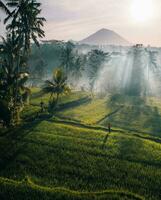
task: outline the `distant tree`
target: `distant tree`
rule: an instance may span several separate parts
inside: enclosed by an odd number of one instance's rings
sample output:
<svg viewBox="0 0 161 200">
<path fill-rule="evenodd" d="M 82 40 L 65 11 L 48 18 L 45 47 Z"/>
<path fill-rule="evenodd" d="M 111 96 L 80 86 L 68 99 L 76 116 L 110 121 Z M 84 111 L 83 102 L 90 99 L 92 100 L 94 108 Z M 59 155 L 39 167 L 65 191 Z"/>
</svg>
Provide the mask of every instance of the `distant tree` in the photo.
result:
<svg viewBox="0 0 161 200">
<path fill-rule="evenodd" d="M 110 57 L 110 54 L 97 49 L 93 50 L 88 53 L 88 63 L 87 61 L 88 69 L 88 74 L 90 82 L 90 87 L 91 91 L 93 91 L 93 87 L 97 77 L 99 69 L 100 69 L 103 64 L 104 63 L 108 61 L 109 61 Z"/>
<path fill-rule="evenodd" d="M 82 77 L 82 73 L 84 69 L 84 67 L 86 63 L 87 59 L 86 60 L 86 55 L 78 54 L 76 54 L 73 60 L 73 63 L 71 71 L 72 77 L 74 77 L 75 81 L 77 81 Z"/>
<path fill-rule="evenodd" d="M 131 73 L 130 80 L 128 84 L 126 84 L 125 93 L 130 96 L 141 96 L 145 89 L 144 86 L 145 78 L 144 74 L 145 72 L 143 66 L 142 52 L 141 52 L 139 48 L 135 48 L 134 50 L 133 48 L 133 59 Z"/>
<path fill-rule="evenodd" d="M 43 88 L 43 92 L 47 94 L 50 94 L 50 101 L 49 103 L 53 109 L 54 108 L 57 106 L 60 95 L 66 94 L 70 92 L 70 89 L 68 85 L 67 84 L 67 77 L 66 77 L 61 69 L 58 69 L 54 71 L 53 77 L 51 81 L 49 80 L 46 81 L 44 86 Z"/>
<path fill-rule="evenodd" d="M 38 57 L 35 62 L 35 66 L 32 66 L 30 69 L 30 81 L 32 82 L 32 86 L 36 86 L 41 83 L 44 78 L 45 78 L 47 73 L 46 69 L 47 65 L 44 59 L 40 57 Z"/>
<path fill-rule="evenodd" d="M 69 41 L 63 45 L 62 51 L 61 62 L 61 66 L 65 67 L 64 68 L 65 73 L 67 74 L 69 73 L 71 68 L 72 68 L 74 56 L 73 52 L 75 47 L 75 45 L 70 41 Z"/>
</svg>

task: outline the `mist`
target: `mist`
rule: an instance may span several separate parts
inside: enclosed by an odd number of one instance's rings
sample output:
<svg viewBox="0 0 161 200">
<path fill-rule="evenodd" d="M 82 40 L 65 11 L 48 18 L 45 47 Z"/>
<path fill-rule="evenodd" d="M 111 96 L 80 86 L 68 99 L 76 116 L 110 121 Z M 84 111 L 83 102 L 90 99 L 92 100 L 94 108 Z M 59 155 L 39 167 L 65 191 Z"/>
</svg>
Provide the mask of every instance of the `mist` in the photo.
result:
<svg viewBox="0 0 161 200">
<path fill-rule="evenodd" d="M 100 67 L 96 80 L 94 84 L 94 89 L 95 93 L 119 93 L 128 95 L 133 96 L 159 96 L 161 92 L 161 78 L 160 74 L 161 70 L 161 65 L 160 56 L 161 52 L 160 49 L 152 48 L 148 47 L 148 48 L 134 46 L 127 49 L 123 49 L 116 53 L 116 51 L 110 52 L 111 56 L 110 61 L 106 62 Z"/>
</svg>

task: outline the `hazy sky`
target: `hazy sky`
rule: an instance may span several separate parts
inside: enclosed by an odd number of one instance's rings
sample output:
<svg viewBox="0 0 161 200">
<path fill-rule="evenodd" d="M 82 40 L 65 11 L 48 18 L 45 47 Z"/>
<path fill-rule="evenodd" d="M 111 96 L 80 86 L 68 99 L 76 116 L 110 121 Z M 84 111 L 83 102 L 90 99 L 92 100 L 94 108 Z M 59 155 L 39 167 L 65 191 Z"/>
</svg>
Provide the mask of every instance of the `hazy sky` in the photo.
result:
<svg viewBox="0 0 161 200">
<path fill-rule="evenodd" d="M 115 31 L 121 35 L 129 41 L 135 43 L 140 43 L 149 44 L 157 46 L 161 46 L 161 0 L 40 0 L 42 4 L 43 14 L 46 18 L 47 22 L 45 26 L 46 35 L 46 39 L 60 39 L 67 40 L 71 39 L 76 40 L 80 40 L 92 33 L 102 28 L 110 29 Z M 2 22 L 0 25 L 0 34 L 4 33 L 3 32 Z M 2 18 L 2 13 L 0 13 L 0 18 Z"/>
</svg>

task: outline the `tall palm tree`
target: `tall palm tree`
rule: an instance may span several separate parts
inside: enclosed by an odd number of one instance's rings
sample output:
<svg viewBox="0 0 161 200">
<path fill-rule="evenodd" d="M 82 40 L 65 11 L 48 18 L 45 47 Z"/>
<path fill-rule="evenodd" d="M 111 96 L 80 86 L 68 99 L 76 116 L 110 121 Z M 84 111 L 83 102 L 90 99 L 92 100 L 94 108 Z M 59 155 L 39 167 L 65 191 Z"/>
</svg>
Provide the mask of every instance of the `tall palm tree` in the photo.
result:
<svg viewBox="0 0 161 200">
<path fill-rule="evenodd" d="M 25 72 L 21 72 L 17 73 L 16 57 L 17 51 L 17 46 L 15 45 L 15 41 L 14 37 L 10 37 L 12 36 L 8 34 L 7 39 L 1 38 L 3 39 L 3 43 L 0 47 L 1 68 L 0 73 L 0 102 L 2 99 L 4 103 L 2 105 L 8 106 L 8 110 L 13 114 L 9 116 L 12 118 L 13 116 L 14 118 L 13 113 L 14 113 L 17 120 L 19 119 L 18 109 L 23 106 L 24 101 L 25 102 L 29 95 L 30 91 L 26 86 L 25 88 L 25 84 L 29 76 L 29 74 Z M 10 120 L 14 121 L 13 119 Z"/>
<path fill-rule="evenodd" d="M 90 88 L 92 92 L 93 90 L 94 84 L 97 78 L 98 73 L 100 69 L 104 63 L 109 61 L 111 57 L 109 53 L 104 53 L 106 52 L 96 49 L 93 50 L 88 53 L 88 62 L 89 70 L 88 74 L 90 81 Z"/>
<path fill-rule="evenodd" d="M 0 91 L 1 92 L 0 96 L 7 97 L 6 101 L 8 105 L 12 105 L 13 110 L 18 116 L 20 111 L 20 104 L 25 98 L 30 91 L 25 87 L 25 83 L 29 75 L 24 69 L 30 49 L 32 40 L 39 46 L 38 39 L 44 36 L 44 32 L 42 29 L 43 23 L 45 19 L 39 16 L 41 12 L 40 6 L 42 5 L 35 0 L 6 0 L 6 4 L 1 1 L 0 8 L 6 11 L 7 16 L 5 20 L 7 32 L 7 37 L 6 41 L 3 37 L 3 43 L 0 48 L 1 48 L 0 55 L 0 61 L 2 66 L 2 70 L 0 83 L 0 87 L 5 89 Z"/>
<path fill-rule="evenodd" d="M 4 2 L 5 1 L 0 0 L 0 9 L 6 13 L 6 14 L 10 14 L 10 12 L 7 6 Z"/>
<path fill-rule="evenodd" d="M 71 68 L 72 75 L 71 73 L 72 77 L 74 77 L 74 78 L 77 83 L 82 76 L 82 73 L 84 69 L 84 66 L 86 62 L 86 55 L 82 55 L 76 54 L 74 58 L 72 70 Z"/>
<path fill-rule="evenodd" d="M 11 23 L 7 26 L 7 30 L 16 32 L 17 36 L 17 42 L 22 45 L 23 43 L 24 47 L 24 51 L 25 53 L 29 51 L 30 49 L 31 44 L 31 40 L 32 40 L 37 44 L 35 45 L 39 45 L 38 38 L 42 38 L 46 35 L 42 29 L 44 20 L 46 19 L 40 16 L 41 11 L 40 7 L 42 3 L 39 3 L 35 0 L 7 0 L 7 1 L 6 5 L 13 10 L 6 18 L 5 21 L 6 24 L 11 18 Z"/>
<path fill-rule="evenodd" d="M 60 95 L 66 94 L 70 92 L 70 89 L 68 85 L 67 84 L 67 77 L 66 77 L 61 69 L 58 69 L 54 72 L 52 81 L 48 80 L 45 82 L 45 86 L 43 88 L 43 92 L 47 94 L 51 94 L 50 99 L 52 103 L 55 107 L 57 105 Z"/>
<path fill-rule="evenodd" d="M 22 59 L 24 60 L 25 56 L 27 58 L 31 45 L 31 39 L 35 42 L 38 47 L 39 45 L 38 38 L 41 38 L 45 36 L 44 32 L 42 29 L 43 23 L 45 20 L 45 18 L 39 16 L 41 12 L 40 6 L 42 5 L 35 0 L 7 0 L 7 1 L 6 5 L 13 10 L 12 11 L 4 20 L 6 24 L 10 19 L 11 21 L 12 22 L 7 25 L 7 30 L 12 33 L 16 39 L 17 46 L 19 47 L 17 59 L 17 75 L 20 71 L 21 63 Z M 15 93 L 18 93 L 18 84 L 17 87 L 17 92 Z"/>
<path fill-rule="evenodd" d="M 73 52 L 73 50 L 75 46 L 71 41 L 68 41 L 63 47 L 61 59 L 62 59 L 62 64 L 61 64 L 64 68 L 66 74 L 67 74 L 72 66 L 74 57 Z"/>
</svg>

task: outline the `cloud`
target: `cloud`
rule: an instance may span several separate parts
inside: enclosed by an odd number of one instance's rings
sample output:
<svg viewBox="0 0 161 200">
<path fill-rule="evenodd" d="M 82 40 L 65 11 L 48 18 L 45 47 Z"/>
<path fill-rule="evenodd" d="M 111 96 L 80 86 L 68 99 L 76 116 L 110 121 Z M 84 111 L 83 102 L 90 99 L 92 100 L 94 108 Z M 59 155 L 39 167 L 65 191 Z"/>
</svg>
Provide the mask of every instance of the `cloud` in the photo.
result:
<svg viewBox="0 0 161 200">
<path fill-rule="evenodd" d="M 159 33 L 161 36 L 161 31 L 158 25 L 161 20 L 161 14 L 159 9 L 161 6 L 161 0 L 153 0 L 153 2 L 158 9 L 155 13 L 157 18 L 144 24 L 140 24 L 134 23 L 130 12 L 130 8 L 132 4 L 135 0 L 39 0 L 42 4 L 42 15 L 47 19 L 47 23 L 45 23 L 46 39 L 62 39 L 66 40 L 70 39 L 79 40 L 85 37 L 101 28 L 106 28 L 111 29 L 117 32 L 131 42 L 136 41 L 143 42 L 147 43 L 147 39 L 151 38 L 151 41 L 148 42 L 156 45 L 157 41 L 161 43 L 159 39 Z M 0 34 L 5 32 L 4 31 L 0 23 Z M 2 15 L 0 10 L 0 19 Z"/>
<path fill-rule="evenodd" d="M 122 25 L 128 21 L 125 13 L 128 0 L 121 0 L 122 3 L 120 4 L 120 0 L 78 0 L 61 0 L 57 1 L 49 0 L 47 5 L 45 0 L 41 0 L 43 4 L 44 10 L 47 10 L 43 13 L 47 13 L 46 17 L 48 21 L 46 28 L 47 32 L 46 36 L 49 38 L 56 37 L 57 39 L 58 35 L 61 39 L 67 39 L 72 38 L 77 40 L 82 38 L 86 36 L 92 32 L 104 27 L 105 28 L 112 28 L 115 26 L 120 25 L 120 20 Z"/>
</svg>

